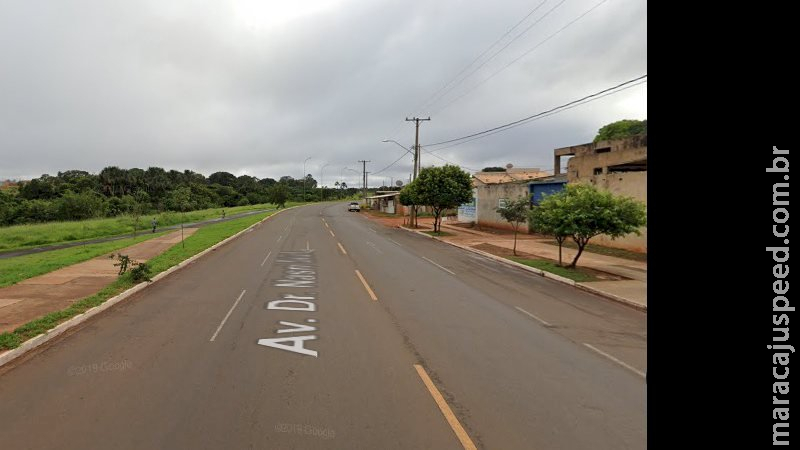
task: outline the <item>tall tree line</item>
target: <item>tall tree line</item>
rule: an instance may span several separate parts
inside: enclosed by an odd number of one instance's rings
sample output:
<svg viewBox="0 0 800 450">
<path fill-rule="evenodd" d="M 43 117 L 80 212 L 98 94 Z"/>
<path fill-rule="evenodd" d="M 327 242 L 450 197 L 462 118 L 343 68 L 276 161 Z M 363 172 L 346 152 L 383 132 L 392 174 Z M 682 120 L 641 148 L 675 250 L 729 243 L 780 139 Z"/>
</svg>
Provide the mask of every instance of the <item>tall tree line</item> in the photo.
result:
<svg viewBox="0 0 800 450">
<path fill-rule="evenodd" d="M 110 165 L 96 174 L 81 170 L 69 170 L 53 176 L 47 174 L 0 191 L 0 225 L 7 225 L 64 220 L 77 220 L 100 217 L 111 217 L 136 211 L 185 211 L 221 207 L 228 207 L 277 202 L 274 200 L 307 201 L 341 198 L 355 193 L 356 189 L 337 182 L 335 189 L 321 189 L 310 173 L 305 180 L 284 176 L 277 180 L 270 178 L 259 179 L 248 175 L 236 176 L 227 172 L 216 172 L 207 177 L 191 170 L 177 171 L 154 167 L 125 169 Z"/>
</svg>

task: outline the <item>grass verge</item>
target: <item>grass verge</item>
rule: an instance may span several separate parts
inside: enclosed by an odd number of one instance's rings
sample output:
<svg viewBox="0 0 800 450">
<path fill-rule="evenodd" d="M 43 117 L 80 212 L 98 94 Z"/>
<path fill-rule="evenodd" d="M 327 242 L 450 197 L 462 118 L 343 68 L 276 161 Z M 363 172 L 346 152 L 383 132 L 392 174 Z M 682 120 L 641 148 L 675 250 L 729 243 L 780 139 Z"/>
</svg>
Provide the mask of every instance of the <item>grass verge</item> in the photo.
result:
<svg viewBox="0 0 800 450">
<path fill-rule="evenodd" d="M 166 232 L 140 235 L 136 239 L 131 238 L 122 240 L 88 245 L 4 259 L 0 259 L 0 288 L 12 285 L 24 280 L 40 275 L 74 264 L 79 263 L 116 250 L 126 247 L 166 234 Z"/>
<path fill-rule="evenodd" d="M 582 271 L 580 267 L 573 269 L 560 266 L 555 262 L 539 259 L 531 259 L 516 257 L 508 257 L 513 261 L 548 272 L 579 282 L 598 281 L 597 277 L 586 271 Z"/>
<path fill-rule="evenodd" d="M 647 253 L 640 253 L 622 249 L 593 244 L 589 243 L 585 248 L 585 252 L 617 257 L 630 260 L 642 262 L 647 262 Z M 569 241 L 565 241 L 562 247 L 577 250 L 577 245 L 573 242 Z M 541 242 L 556 246 L 558 246 L 557 242 L 548 240 Z"/>
<path fill-rule="evenodd" d="M 10 350 L 17 347 L 27 340 L 46 332 L 61 323 L 96 306 L 134 286 L 130 273 L 126 273 L 96 294 L 82 299 L 65 309 L 51 313 L 27 323 L 10 332 L 0 333 L 0 350 Z M 229 237 L 274 213 L 273 211 L 211 225 L 201 228 L 191 236 L 186 239 L 183 246 L 179 243 L 147 262 L 153 276 Z"/>
<path fill-rule="evenodd" d="M 423 233 L 430 234 L 428 235 L 440 237 L 441 236 L 454 236 L 455 234 L 453 233 L 441 231 L 437 232 L 431 231 L 423 231 Z"/>
<path fill-rule="evenodd" d="M 18 225 L 0 228 L 0 250 L 21 249 L 67 242 L 80 241 L 120 235 L 133 232 L 133 220 L 131 216 L 124 215 L 110 218 L 65 222 L 52 222 L 37 224 Z M 262 204 L 234 207 L 216 208 L 186 212 L 184 218 L 180 212 L 165 212 L 157 214 L 142 215 L 139 219 L 138 229 L 142 232 L 149 231 L 151 220 L 155 216 L 159 227 L 181 224 L 182 221 L 189 222 L 194 222 L 221 217 L 223 208 L 227 217 L 235 214 L 255 210 L 274 208 L 272 204 Z"/>
</svg>

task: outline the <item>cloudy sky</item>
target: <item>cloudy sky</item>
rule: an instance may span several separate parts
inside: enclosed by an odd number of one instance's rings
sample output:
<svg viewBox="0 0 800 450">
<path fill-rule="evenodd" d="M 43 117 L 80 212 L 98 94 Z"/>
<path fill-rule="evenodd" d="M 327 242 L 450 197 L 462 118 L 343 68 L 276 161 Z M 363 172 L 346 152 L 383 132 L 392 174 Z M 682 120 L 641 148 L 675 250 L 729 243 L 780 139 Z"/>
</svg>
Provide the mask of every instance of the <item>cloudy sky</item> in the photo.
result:
<svg viewBox="0 0 800 450">
<path fill-rule="evenodd" d="M 369 160 L 370 186 L 409 177 L 413 160 L 399 145 L 380 142 L 390 138 L 409 148 L 414 143 L 414 126 L 405 117 L 432 117 L 419 128 L 422 146 L 464 136 L 538 113 L 647 74 L 646 0 L 409 0 L 0 0 L 0 178 L 24 179 L 76 168 L 96 172 L 107 166 L 195 170 L 206 175 L 221 170 L 258 177 L 302 176 L 306 157 L 306 172 L 322 180 L 329 185 L 342 178 L 352 185 L 360 183 L 358 160 Z M 601 125 L 621 119 L 646 119 L 646 83 L 508 130 L 456 146 L 423 147 L 422 165 L 458 164 L 469 170 L 504 164 L 552 169 L 552 149 L 591 141 Z"/>
</svg>

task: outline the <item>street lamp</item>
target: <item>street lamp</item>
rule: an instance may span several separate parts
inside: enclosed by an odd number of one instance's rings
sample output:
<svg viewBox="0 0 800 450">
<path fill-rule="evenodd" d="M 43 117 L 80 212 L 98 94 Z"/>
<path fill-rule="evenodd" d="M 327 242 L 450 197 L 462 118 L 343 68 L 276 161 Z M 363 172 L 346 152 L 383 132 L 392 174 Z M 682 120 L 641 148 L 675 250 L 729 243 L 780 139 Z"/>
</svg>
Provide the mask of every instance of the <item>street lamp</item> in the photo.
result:
<svg viewBox="0 0 800 450">
<path fill-rule="evenodd" d="M 305 202 L 306 198 L 305 192 L 306 178 L 306 163 L 309 159 L 313 158 L 309 156 L 304 160 L 303 167 L 303 197 L 302 201 Z"/>
<path fill-rule="evenodd" d="M 383 143 L 393 143 L 399 146 L 405 150 L 407 152 L 412 154 L 413 157 L 414 153 L 410 150 L 398 142 L 394 140 L 382 140 Z"/>
<path fill-rule="evenodd" d="M 393 143 L 398 146 L 402 148 L 407 152 L 411 154 L 414 160 L 414 169 L 413 171 L 414 175 L 414 179 L 415 179 L 418 171 L 417 168 L 418 167 L 417 154 L 413 152 L 398 142 L 394 140 L 382 140 L 382 142 L 387 143 Z"/>
<path fill-rule="evenodd" d="M 330 165 L 329 163 L 325 163 L 320 170 L 321 171 L 320 178 L 320 186 L 322 190 L 321 192 L 322 192 L 321 198 L 324 202 L 324 184 L 323 182 L 324 178 L 323 173 L 324 175 L 324 168 Z"/>
</svg>

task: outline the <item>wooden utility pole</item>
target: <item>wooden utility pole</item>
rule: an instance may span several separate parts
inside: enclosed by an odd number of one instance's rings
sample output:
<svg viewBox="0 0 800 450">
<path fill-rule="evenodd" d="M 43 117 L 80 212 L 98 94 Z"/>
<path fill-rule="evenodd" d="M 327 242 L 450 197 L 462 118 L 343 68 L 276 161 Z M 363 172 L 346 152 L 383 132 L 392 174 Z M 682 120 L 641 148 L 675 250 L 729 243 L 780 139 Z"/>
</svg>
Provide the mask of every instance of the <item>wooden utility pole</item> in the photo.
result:
<svg viewBox="0 0 800 450">
<path fill-rule="evenodd" d="M 419 130 L 420 121 L 431 121 L 430 116 L 426 119 L 418 118 L 415 117 L 411 119 L 407 118 L 406 117 L 406 121 L 415 121 L 415 135 L 414 158 L 413 178 L 412 181 L 416 179 L 420 169 L 421 169 L 420 160 Z M 411 212 L 411 225 L 413 228 L 417 228 L 417 224 L 416 209 L 417 205 L 413 205 Z"/>
</svg>

